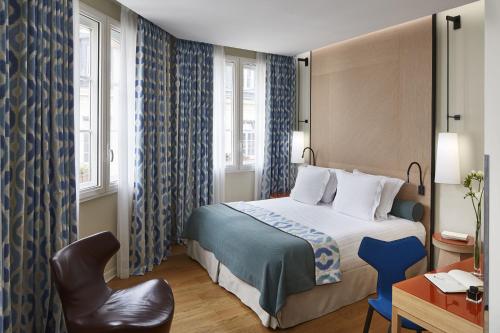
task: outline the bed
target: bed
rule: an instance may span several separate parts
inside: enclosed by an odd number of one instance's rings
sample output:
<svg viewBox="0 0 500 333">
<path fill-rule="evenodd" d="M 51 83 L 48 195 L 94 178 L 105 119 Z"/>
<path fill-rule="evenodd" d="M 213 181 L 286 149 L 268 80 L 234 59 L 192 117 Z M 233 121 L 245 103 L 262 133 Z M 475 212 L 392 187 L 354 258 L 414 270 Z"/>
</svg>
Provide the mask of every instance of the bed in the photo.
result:
<svg viewBox="0 0 500 333">
<path fill-rule="evenodd" d="M 199 215 L 192 218 L 187 226 L 186 236 L 189 256 L 205 268 L 213 281 L 237 296 L 241 301 L 255 312 L 264 326 L 272 328 L 288 328 L 319 317 L 362 299 L 375 292 L 377 276 L 375 271 L 356 255 L 362 238 L 366 236 L 388 241 L 415 235 L 424 245 L 426 241 L 426 229 L 422 223 L 391 216 L 385 221 L 367 221 L 338 213 L 328 204 L 309 205 L 286 197 L 284 198 L 248 202 L 243 205 L 239 203 L 222 204 L 203 207 L 197 210 Z M 314 281 L 292 286 L 293 292 L 285 293 L 273 290 L 270 297 L 266 289 L 268 284 L 254 281 L 253 276 L 248 275 L 246 261 L 258 261 L 257 265 L 262 264 L 260 258 L 268 252 L 275 252 L 283 245 L 267 248 L 269 242 L 281 244 L 270 229 L 247 230 L 230 222 L 237 220 L 233 214 L 238 214 L 244 226 L 251 225 L 257 228 L 266 228 L 261 221 L 255 218 L 250 211 L 244 210 L 250 206 L 269 215 L 278 216 L 284 220 L 296 222 L 326 236 L 333 241 L 333 248 L 338 250 L 340 259 L 336 272 L 341 276 L 336 282 L 334 278 L 323 284 Z M 294 283 L 303 279 L 311 279 L 303 271 L 285 270 L 291 266 L 305 267 L 307 263 L 300 251 L 294 248 L 291 261 L 283 265 L 281 275 L 274 284 Z M 425 271 L 427 266 L 426 260 L 422 260 L 407 272 L 408 277 Z M 212 220 L 217 221 L 223 220 L 222 215 L 227 215 L 227 224 L 220 226 L 211 225 L 208 215 L 212 214 Z M 263 266 L 250 269 L 261 272 L 273 271 L 266 262 Z M 218 238 L 208 243 L 203 235 L 211 232 Z M 299 242 L 290 234 L 287 240 L 292 248 Z M 214 228 L 228 229 L 229 234 L 214 231 Z M 262 302 L 267 298 L 277 298 L 278 302 Z M 292 281 L 281 280 L 282 276 L 293 276 Z M 198 218 L 198 225 L 191 221 Z M 222 243 L 226 249 L 218 248 Z M 241 236 L 235 235 L 242 229 Z M 267 249 L 259 252 L 261 246 Z M 287 234 L 287 232 L 277 231 L 277 233 Z M 322 264 L 316 261 L 316 266 Z"/>
</svg>

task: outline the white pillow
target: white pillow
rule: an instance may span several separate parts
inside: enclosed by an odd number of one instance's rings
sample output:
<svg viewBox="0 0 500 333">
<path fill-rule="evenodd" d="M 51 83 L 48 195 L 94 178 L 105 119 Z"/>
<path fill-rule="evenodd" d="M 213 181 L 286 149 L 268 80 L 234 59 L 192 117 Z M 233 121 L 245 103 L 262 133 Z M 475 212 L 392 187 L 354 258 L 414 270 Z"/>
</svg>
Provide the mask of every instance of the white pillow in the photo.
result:
<svg viewBox="0 0 500 333">
<path fill-rule="evenodd" d="M 375 212 L 379 205 L 383 186 L 381 179 L 375 177 L 363 175 L 356 175 L 340 170 L 336 172 L 338 181 L 337 194 L 333 203 L 333 209 L 338 212 L 365 220 L 372 221 L 374 220 Z"/>
<path fill-rule="evenodd" d="M 308 166 L 306 167 L 328 170 L 330 174 L 329 180 L 326 186 L 324 193 L 322 197 L 321 202 L 326 203 L 330 203 L 334 200 L 335 194 L 337 190 L 337 181 L 336 172 L 335 174 L 336 169 L 319 167 L 315 166 Z"/>
<path fill-rule="evenodd" d="M 376 219 L 387 219 L 389 214 L 392 209 L 393 204 L 396 196 L 399 192 L 404 183 L 404 181 L 400 179 L 383 176 L 372 175 L 366 174 L 358 170 L 354 170 L 353 173 L 356 175 L 364 175 L 373 177 L 377 177 L 381 179 L 383 183 L 383 188 L 381 196 L 380 203 L 375 213 Z"/>
<path fill-rule="evenodd" d="M 331 203 L 334 199 L 337 188 L 338 183 L 336 175 L 336 170 L 334 169 L 328 169 L 329 173 L 330 173 L 330 177 L 326 187 L 325 191 L 321 200 L 321 202 L 326 203 Z"/>
<path fill-rule="evenodd" d="M 321 200 L 330 177 L 329 169 L 308 167 L 299 167 L 297 176 L 294 187 L 291 191 L 290 197 L 297 201 L 309 204 L 317 204 Z"/>
</svg>

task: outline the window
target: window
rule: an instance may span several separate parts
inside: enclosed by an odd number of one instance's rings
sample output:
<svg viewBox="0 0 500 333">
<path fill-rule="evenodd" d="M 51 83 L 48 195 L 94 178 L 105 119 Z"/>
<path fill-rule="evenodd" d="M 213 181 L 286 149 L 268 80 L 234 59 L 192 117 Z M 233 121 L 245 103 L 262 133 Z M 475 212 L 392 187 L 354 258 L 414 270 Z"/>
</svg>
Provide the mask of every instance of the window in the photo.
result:
<svg viewBox="0 0 500 333">
<path fill-rule="evenodd" d="M 257 110 L 256 95 L 256 64 L 255 60 L 235 57 L 227 57 L 225 67 L 225 144 L 226 168 L 228 171 L 247 170 L 252 170 L 255 163 L 256 114 Z"/>
<path fill-rule="evenodd" d="M 107 16 L 81 3 L 79 38 L 79 123 L 79 167 L 80 197 L 84 200 L 113 191 L 118 180 L 117 133 L 118 127 L 120 67 L 120 31 L 118 22 Z"/>
</svg>

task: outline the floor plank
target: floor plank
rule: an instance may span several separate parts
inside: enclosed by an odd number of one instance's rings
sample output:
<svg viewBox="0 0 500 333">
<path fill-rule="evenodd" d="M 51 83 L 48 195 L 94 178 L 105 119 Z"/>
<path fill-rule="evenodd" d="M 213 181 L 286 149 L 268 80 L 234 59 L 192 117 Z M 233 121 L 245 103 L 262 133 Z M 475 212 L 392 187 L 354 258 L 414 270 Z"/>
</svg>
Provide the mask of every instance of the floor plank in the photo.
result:
<svg viewBox="0 0 500 333">
<path fill-rule="evenodd" d="M 143 281 L 155 278 L 166 279 L 172 287 L 175 300 L 175 312 L 171 332 L 176 333 L 268 333 L 273 331 L 262 326 L 258 317 L 235 296 L 211 281 L 206 272 L 199 264 L 188 257 L 182 247 L 176 247 L 173 251 L 173 255 L 166 261 L 144 276 L 132 277 L 126 280 L 114 279 L 109 283 L 111 288 L 123 288 L 132 286 Z M 297 333 L 340 332 L 338 333 L 362 332 L 367 308 L 367 300 L 365 299 L 320 318 L 283 331 Z M 375 312 L 370 332 L 387 332 L 388 322 Z"/>
</svg>

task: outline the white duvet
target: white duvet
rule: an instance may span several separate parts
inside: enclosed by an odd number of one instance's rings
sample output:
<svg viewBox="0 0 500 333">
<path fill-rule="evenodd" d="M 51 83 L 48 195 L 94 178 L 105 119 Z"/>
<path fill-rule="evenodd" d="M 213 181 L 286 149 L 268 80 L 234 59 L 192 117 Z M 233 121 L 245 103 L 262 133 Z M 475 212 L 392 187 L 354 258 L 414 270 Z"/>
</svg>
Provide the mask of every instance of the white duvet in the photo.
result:
<svg viewBox="0 0 500 333">
<path fill-rule="evenodd" d="M 267 209 L 283 216 L 293 221 L 303 224 L 320 231 L 334 238 L 339 246 L 340 252 L 341 271 L 346 271 L 360 267 L 366 264 L 357 254 L 362 238 L 366 236 L 386 241 L 394 240 L 410 236 L 415 236 L 425 245 L 426 232 L 424 227 L 421 222 L 416 222 L 394 217 L 390 217 L 390 219 L 381 221 L 366 221 L 338 213 L 333 210 L 330 205 L 311 205 L 302 203 L 295 201 L 290 198 L 274 199 L 248 202 L 250 204 Z"/>
</svg>

